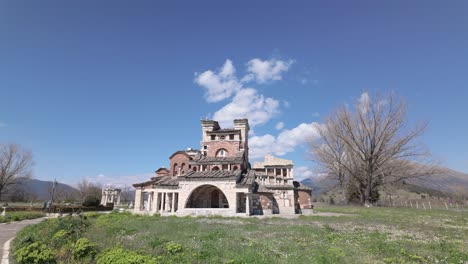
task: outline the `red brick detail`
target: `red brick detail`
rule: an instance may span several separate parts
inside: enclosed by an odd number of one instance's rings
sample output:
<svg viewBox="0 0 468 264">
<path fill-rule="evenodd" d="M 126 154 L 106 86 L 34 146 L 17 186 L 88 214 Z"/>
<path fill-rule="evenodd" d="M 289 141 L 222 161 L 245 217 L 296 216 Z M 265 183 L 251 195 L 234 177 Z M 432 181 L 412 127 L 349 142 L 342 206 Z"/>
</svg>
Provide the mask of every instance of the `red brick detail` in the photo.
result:
<svg viewBox="0 0 468 264">
<path fill-rule="evenodd" d="M 161 168 L 157 170 L 156 173 L 157 176 L 164 176 L 171 175 L 168 173 L 170 173 L 168 169 L 164 168 Z"/>
<path fill-rule="evenodd" d="M 223 149 L 227 150 L 228 154 L 227 153 L 226 157 L 234 157 L 238 155 L 239 149 L 240 144 L 239 141 L 214 141 L 212 142 L 203 142 L 203 146 L 204 145 L 208 146 L 207 155 L 207 156 L 211 157 L 215 157 L 217 152 L 219 149 Z"/>
<path fill-rule="evenodd" d="M 311 195 L 309 191 L 304 191 L 298 190 L 300 191 L 297 191 L 299 207 L 301 209 L 312 209 L 311 206 Z"/>
<path fill-rule="evenodd" d="M 185 174 L 189 172 L 189 167 L 188 169 L 189 163 L 189 158 L 184 154 L 180 153 L 175 155 L 170 159 L 170 164 L 169 175 L 171 176 L 175 176 L 177 175 L 179 166 L 182 166 L 180 170 L 181 172 L 181 174 Z"/>
<path fill-rule="evenodd" d="M 260 203 L 260 207 L 263 209 L 272 209 L 274 204 L 276 203 L 275 199 L 273 195 L 274 194 L 266 193 L 263 193 L 259 194 Z"/>
</svg>

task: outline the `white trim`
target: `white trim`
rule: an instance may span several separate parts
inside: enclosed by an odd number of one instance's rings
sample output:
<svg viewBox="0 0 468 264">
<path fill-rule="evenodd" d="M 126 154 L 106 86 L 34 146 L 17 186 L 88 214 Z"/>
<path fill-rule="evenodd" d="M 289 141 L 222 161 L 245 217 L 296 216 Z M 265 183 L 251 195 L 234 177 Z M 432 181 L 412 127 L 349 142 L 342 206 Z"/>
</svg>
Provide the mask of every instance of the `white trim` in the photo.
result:
<svg viewBox="0 0 468 264">
<path fill-rule="evenodd" d="M 3 248 L 3 252 L 2 257 L 1 264 L 9 264 L 9 257 L 10 245 L 14 237 L 13 237 L 9 239 L 9 240 L 4 243 Z"/>
</svg>

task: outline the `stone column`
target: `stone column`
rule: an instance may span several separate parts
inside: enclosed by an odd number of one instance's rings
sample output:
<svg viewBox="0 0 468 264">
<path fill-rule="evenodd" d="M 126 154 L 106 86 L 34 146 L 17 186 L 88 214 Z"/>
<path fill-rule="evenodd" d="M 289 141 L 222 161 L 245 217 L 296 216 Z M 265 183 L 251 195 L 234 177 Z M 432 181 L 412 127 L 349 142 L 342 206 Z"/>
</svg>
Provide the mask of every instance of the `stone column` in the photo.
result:
<svg viewBox="0 0 468 264">
<path fill-rule="evenodd" d="M 102 205 L 106 205 L 107 197 L 105 191 L 102 195 L 101 203 Z"/>
<path fill-rule="evenodd" d="M 169 212 L 170 203 L 169 202 L 169 196 L 167 192 L 165 192 L 165 207 L 164 211 L 167 212 Z"/>
<path fill-rule="evenodd" d="M 173 192 L 172 195 L 172 200 L 171 213 L 174 213 L 175 211 L 175 192 Z"/>
<path fill-rule="evenodd" d="M 155 192 L 155 201 L 154 212 L 158 212 L 159 210 L 159 193 L 157 192 Z"/>
<path fill-rule="evenodd" d="M 137 190 L 136 188 L 135 201 L 135 211 L 139 211 L 141 210 L 141 206 L 142 200 L 141 202 L 142 195 L 142 191 L 139 187 Z"/>
<path fill-rule="evenodd" d="M 293 168 L 291 168 L 290 171 L 290 178 L 291 178 L 295 177 L 293 175 Z"/>
<path fill-rule="evenodd" d="M 248 193 L 244 194 L 246 195 L 246 215 L 249 216 L 250 216 L 250 202 L 249 195 Z"/>
<path fill-rule="evenodd" d="M 160 209 L 158 210 L 161 212 L 163 212 L 164 206 L 164 193 L 160 193 L 161 197 Z"/>
<path fill-rule="evenodd" d="M 153 192 L 148 192 L 148 198 L 147 207 L 147 211 L 151 211 L 152 205 L 152 198 Z"/>
</svg>

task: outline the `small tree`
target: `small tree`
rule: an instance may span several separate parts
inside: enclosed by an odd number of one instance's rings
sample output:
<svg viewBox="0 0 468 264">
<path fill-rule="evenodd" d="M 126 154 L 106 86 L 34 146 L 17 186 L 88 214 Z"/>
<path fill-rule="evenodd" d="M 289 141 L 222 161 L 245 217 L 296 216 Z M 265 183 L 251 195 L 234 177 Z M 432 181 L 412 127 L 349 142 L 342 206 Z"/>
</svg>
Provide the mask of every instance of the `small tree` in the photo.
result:
<svg viewBox="0 0 468 264">
<path fill-rule="evenodd" d="M 83 202 L 85 199 L 92 200 L 99 200 L 100 202 L 102 195 L 102 189 L 100 185 L 98 184 L 92 183 L 85 179 L 82 180 L 82 181 L 78 183 L 77 187 L 79 192 L 80 198 Z"/>
<path fill-rule="evenodd" d="M 384 98 L 377 97 L 373 102 L 368 94 L 365 92 L 352 110 L 346 106 L 342 107 L 326 120 L 323 126 L 317 127 L 322 140 L 310 143 L 313 159 L 333 177 L 337 177 L 342 187 L 346 185 L 353 191 L 347 197 L 358 196 L 362 204 L 368 204 L 378 199 L 378 189 L 382 186 L 402 181 L 406 179 L 423 177 L 435 174 L 438 170 L 435 163 L 431 161 L 429 153 L 423 150 L 416 140 L 424 132 L 426 125 L 416 126 L 408 129 L 406 118 L 406 107 L 402 99 L 398 99 L 392 93 Z"/>
<path fill-rule="evenodd" d="M 0 201 L 2 200 L 2 196 L 4 193 L 7 187 L 15 184 L 19 178 L 31 178 L 31 175 L 33 163 L 32 155 L 30 151 L 21 148 L 17 145 L 13 144 L 9 144 L 7 145 L 0 145 Z"/>
</svg>

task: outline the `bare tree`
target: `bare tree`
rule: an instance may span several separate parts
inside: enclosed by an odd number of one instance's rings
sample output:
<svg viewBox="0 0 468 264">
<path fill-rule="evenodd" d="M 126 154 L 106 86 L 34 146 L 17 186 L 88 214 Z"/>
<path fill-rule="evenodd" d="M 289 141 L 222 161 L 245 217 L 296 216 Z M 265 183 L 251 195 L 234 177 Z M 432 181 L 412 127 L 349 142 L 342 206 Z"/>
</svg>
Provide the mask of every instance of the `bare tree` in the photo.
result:
<svg viewBox="0 0 468 264">
<path fill-rule="evenodd" d="M 121 201 L 125 203 L 130 203 L 128 202 L 133 201 L 134 197 L 132 190 L 134 188 L 127 185 L 125 185 L 125 186 L 121 188 Z"/>
<path fill-rule="evenodd" d="M 100 185 L 98 184 L 92 183 L 85 179 L 83 179 L 83 180 L 79 182 L 77 186 L 79 193 L 81 199 L 83 200 L 87 197 L 93 197 L 99 199 L 101 198 L 102 194 L 102 189 Z"/>
<path fill-rule="evenodd" d="M 0 202 L 2 199 L 2 195 L 6 189 L 8 187 L 15 184 L 19 178 L 30 178 L 33 164 L 32 155 L 30 151 L 21 148 L 17 145 L 13 144 L 6 145 L 0 145 Z"/>
<path fill-rule="evenodd" d="M 412 178 L 417 178 L 432 175 L 437 172 L 437 167 L 430 157 L 429 153 L 422 148 L 416 141 L 424 132 L 426 124 L 408 128 L 406 118 L 406 107 L 402 99 L 396 98 L 392 93 L 383 98 L 377 96 L 373 102 L 368 94 L 364 93 L 354 108 L 354 111 L 345 106 L 341 108 L 326 121 L 324 126 L 318 128 L 322 137 L 320 141 L 311 144 L 311 151 L 315 160 L 332 175 L 343 180 L 342 185 L 346 182 L 357 191 L 361 202 L 368 205 L 371 201 L 373 193 L 377 191 L 379 187 Z"/>
<path fill-rule="evenodd" d="M 342 193 L 343 202 L 347 203 L 347 194 L 346 192 L 347 188 L 346 184 L 348 179 L 346 170 L 342 165 L 345 161 L 346 158 L 345 153 L 345 145 L 343 140 L 339 137 L 339 133 L 343 130 L 343 124 L 337 121 L 335 117 L 331 117 L 326 119 L 322 126 L 318 127 L 318 131 L 321 139 L 321 141 L 310 141 L 310 146 L 312 153 L 312 160 L 318 164 L 322 173 L 326 173 L 330 177 L 334 178 L 338 182 L 338 186 Z"/>
</svg>

